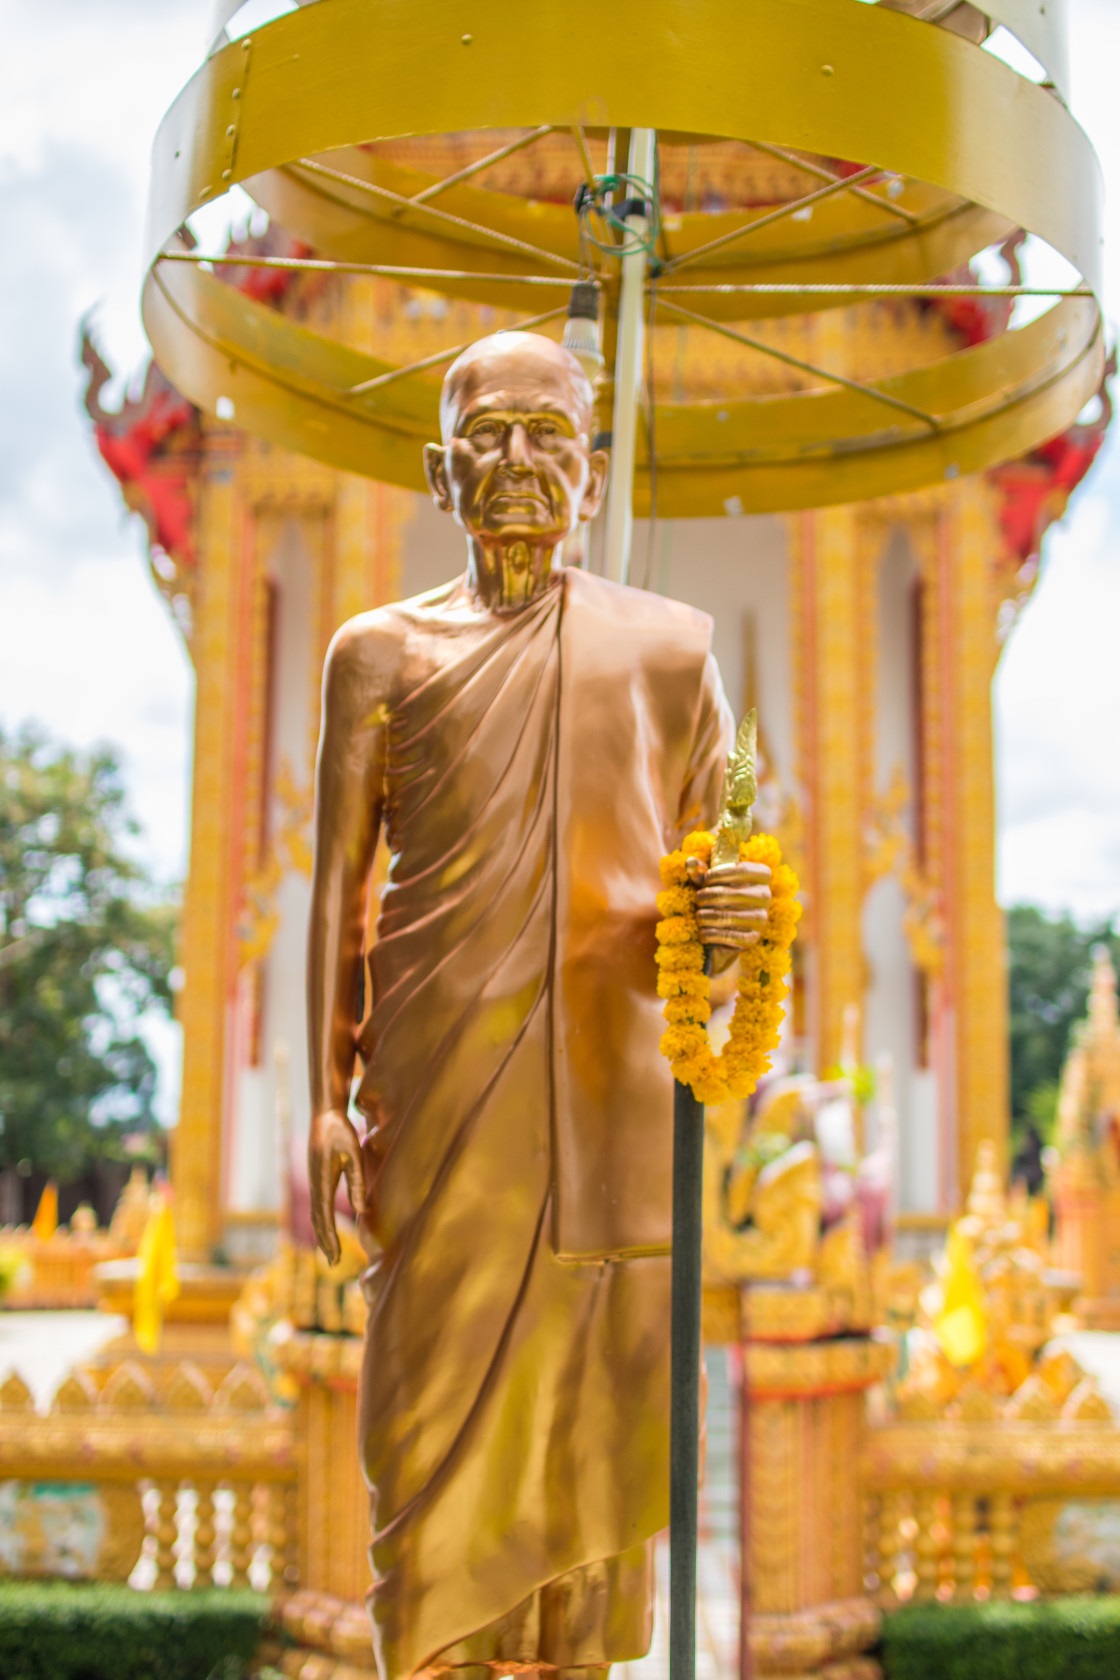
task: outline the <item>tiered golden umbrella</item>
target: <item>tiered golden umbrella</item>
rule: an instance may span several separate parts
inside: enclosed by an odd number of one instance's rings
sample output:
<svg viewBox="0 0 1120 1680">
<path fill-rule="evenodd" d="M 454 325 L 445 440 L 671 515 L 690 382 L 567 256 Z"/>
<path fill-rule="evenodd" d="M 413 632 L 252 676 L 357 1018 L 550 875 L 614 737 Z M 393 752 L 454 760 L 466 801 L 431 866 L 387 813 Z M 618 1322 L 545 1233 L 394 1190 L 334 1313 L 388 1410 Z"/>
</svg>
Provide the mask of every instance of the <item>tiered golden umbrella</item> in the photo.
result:
<svg viewBox="0 0 1120 1680">
<path fill-rule="evenodd" d="M 592 175 L 608 134 L 620 164 L 633 125 L 654 125 L 664 157 L 683 145 L 699 155 L 730 140 L 796 166 L 806 189 L 771 207 L 700 206 L 662 215 L 646 270 L 655 320 L 723 334 L 781 355 L 765 337 L 768 322 L 880 296 L 936 296 L 942 277 L 1020 227 L 1043 238 L 1083 277 L 1029 324 L 885 379 L 853 379 L 792 356 L 805 388 L 755 399 L 731 388 L 715 398 L 655 402 L 657 509 L 664 517 L 721 513 L 731 498 L 748 513 L 860 499 L 966 474 L 1027 450 L 1065 428 L 1100 385 L 1103 355 L 1099 289 L 1099 168 L 1057 85 L 1036 85 L 969 40 L 917 17 L 852 0 L 646 0 L 641 6 L 580 1 L 507 10 L 465 0 L 318 0 L 215 50 L 170 109 L 156 138 L 144 318 L 158 362 L 179 389 L 210 411 L 225 397 L 244 428 L 345 469 L 421 489 L 420 443 L 435 434 L 440 368 L 399 369 L 301 325 L 221 282 L 180 230 L 190 215 L 237 183 L 314 252 L 301 266 L 379 275 L 537 319 L 564 311 L 572 282 L 590 277 L 602 286 L 608 352 L 622 261 L 608 236 L 584 241 L 570 203 L 534 202 L 480 183 L 504 159 L 560 133 L 570 138 L 571 186 Z M 1039 0 L 998 0 L 997 11 L 1060 81 L 1060 43 Z M 442 178 L 408 161 L 402 138 L 455 134 L 467 163 Z M 650 505 L 648 426 L 638 438 L 634 511 Z M 972 12 L 941 0 L 900 0 L 912 10 Z"/>
</svg>

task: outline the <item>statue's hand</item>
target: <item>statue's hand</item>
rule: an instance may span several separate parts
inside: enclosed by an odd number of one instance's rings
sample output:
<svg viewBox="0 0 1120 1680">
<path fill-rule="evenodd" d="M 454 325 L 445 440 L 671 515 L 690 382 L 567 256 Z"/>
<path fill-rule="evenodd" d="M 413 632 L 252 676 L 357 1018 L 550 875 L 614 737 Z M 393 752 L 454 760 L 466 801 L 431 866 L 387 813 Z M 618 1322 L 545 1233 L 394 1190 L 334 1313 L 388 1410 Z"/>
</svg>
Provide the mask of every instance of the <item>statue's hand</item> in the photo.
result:
<svg viewBox="0 0 1120 1680">
<path fill-rule="evenodd" d="M 355 1217 L 359 1219 L 364 1214 L 366 1202 L 364 1171 L 360 1144 L 355 1128 L 345 1113 L 337 1109 L 330 1109 L 313 1117 L 309 1140 L 309 1169 L 312 1223 L 317 1243 L 332 1266 L 338 1262 L 341 1252 L 334 1212 L 335 1195 L 340 1178 L 344 1172 Z"/>
<path fill-rule="evenodd" d="M 737 953 L 745 950 L 755 943 L 765 928 L 771 895 L 769 885 L 770 871 L 767 866 L 750 862 L 713 866 L 706 871 L 697 898 L 697 921 L 701 938 L 705 945 Z"/>
</svg>

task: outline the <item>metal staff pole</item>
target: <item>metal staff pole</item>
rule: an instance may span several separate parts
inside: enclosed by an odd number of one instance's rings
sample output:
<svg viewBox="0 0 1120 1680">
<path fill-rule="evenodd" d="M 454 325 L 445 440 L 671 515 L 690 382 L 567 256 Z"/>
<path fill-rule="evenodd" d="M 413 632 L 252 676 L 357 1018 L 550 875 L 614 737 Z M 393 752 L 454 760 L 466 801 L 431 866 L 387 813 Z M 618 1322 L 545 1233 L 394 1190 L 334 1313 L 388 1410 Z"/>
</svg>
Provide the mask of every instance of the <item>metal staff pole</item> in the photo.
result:
<svg viewBox="0 0 1120 1680">
<path fill-rule="evenodd" d="M 698 1523 L 702 1277 L 702 1236 L 704 1108 L 688 1085 L 674 1081 L 673 1209 L 671 1299 L 670 1574 L 670 1680 L 695 1680 Z M 751 809 L 756 797 L 757 719 L 753 709 L 741 724 L 726 767 L 711 862 L 717 866 L 734 863 L 751 831 Z M 744 1592 L 741 1631 L 741 1680 L 751 1678 L 748 1599 Z M 750 1452 L 746 1436 L 746 1387 L 744 1379 L 743 1453 Z M 749 1560 L 744 1551 L 743 1568 L 746 1583 Z M 710 973 L 710 952 L 703 969 Z"/>
<path fill-rule="evenodd" d="M 701 1269 L 704 1108 L 687 1085 L 674 1080 L 673 1197 L 672 1220 L 670 1464 L 670 1680 L 695 1680 L 701 1341 Z"/>
<path fill-rule="evenodd" d="M 689 1087 L 674 1081 L 673 1228 L 671 1287 L 670 1509 L 670 1680 L 695 1680 L 702 1284 L 702 1201 L 704 1109 Z M 632 498 L 644 331 L 644 287 L 647 253 L 640 245 L 622 258 L 612 437 L 612 469 L 607 511 L 605 573 L 617 582 L 627 583 L 632 531 Z M 634 129 L 631 133 L 628 174 L 646 182 L 653 179 L 656 136 L 654 129 Z M 645 215 L 628 217 L 629 232 L 636 236 L 646 231 Z"/>
</svg>

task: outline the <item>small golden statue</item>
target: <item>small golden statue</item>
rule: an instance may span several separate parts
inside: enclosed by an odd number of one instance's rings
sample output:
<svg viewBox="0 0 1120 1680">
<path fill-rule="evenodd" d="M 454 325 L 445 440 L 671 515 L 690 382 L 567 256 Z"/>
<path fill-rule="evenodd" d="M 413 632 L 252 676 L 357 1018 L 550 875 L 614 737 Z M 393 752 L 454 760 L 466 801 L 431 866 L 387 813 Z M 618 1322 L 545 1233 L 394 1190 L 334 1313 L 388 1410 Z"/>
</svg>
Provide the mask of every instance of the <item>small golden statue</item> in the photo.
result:
<svg viewBox="0 0 1120 1680">
<path fill-rule="evenodd" d="M 745 1177 L 749 1178 L 749 1191 L 741 1178 L 725 1188 L 721 1180 L 719 1154 L 708 1150 L 712 1165 L 705 1170 L 704 1270 L 712 1281 L 736 1283 L 758 1280 L 805 1281 L 814 1278 L 820 1246 L 821 1174 L 819 1157 L 813 1143 L 790 1144 L 767 1161 L 756 1161 Z M 740 1219 L 733 1225 L 724 1202 L 728 1189 L 738 1193 Z"/>
<path fill-rule="evenodd" d="M 740 725 L 733 750 L 729 758 L 722 788 L 712 860 L 714 867 L 734 863 L 738 860 L 740 842 L 750 839 L 752 827 L 752 811 L 757 795 L 757 712 L 752 708 Z"/>
<path fill-rule="evenodd" d="M 361 1449 L 371 1497 L 374 1643 L 382 1680 L 398 1680 L 430 1664 L 471 1674 L 499 1661 L 576 1673 L 644 1655 L 651 1637 L 651 1539 L 668 1521 L 669 1278 L 672 1103 L 653 964 L 659 859 L 693 829 L 713 822 L 733 727 L 711 651 L 711 621 L 691 608 L 559 564 L 562 544 L 600 505 L 608 459 L 589 445 L 592 390 L 574 357 L 542 336 L 510 332 L 478 342 L 448 372 L 441 402 L 442 443 L 426 448 L 432 496 L 467 532 L 467 572 L 444 589 L 352 619 L 334 638 L 325 675 L 309 954 L 312 1214 L 320 1247 L 335 1259 L 334 1191 L 344 1171 L 367 1254 L 370 1311 L 360 1405 Z M 706 944 L 742 949 L 765 923 L 768 870 L 740 864 L 710 870 L 698 919 Z M 373 1004 L 359 1035 L 354 1025 L 373 852 L 383 828 L 392 855 L 369 964 Z M 354 1101 L 368 1128 L 361 1143 L 348 1114 L 356 1056 L 364 1069 Z"/>
<path fill-rule="evenodd" d="M 134 1163 L 129 1177 L 112 1214 L 109 1232 L 112 1242 L 123 1251 L 133 1253 L 137 1250 L 148 1218 L 150 1199 L 150 1192 L 147 1174 L 142 1166 Z"/>
</svg>

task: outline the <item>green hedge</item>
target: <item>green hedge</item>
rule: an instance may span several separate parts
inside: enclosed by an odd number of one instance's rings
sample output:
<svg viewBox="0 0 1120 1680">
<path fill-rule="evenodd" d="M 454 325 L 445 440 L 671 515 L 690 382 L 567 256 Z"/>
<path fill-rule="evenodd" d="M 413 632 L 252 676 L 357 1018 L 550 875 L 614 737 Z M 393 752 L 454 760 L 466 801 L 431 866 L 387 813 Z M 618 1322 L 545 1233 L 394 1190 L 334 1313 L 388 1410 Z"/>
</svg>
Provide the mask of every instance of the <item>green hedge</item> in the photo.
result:
<svg viewBox="0 0 1120 1680">
<path fill-rule="evenodd" d="M 268 1599 L 250 1591 L 201 1590 L 194 1592 L 141 1593 L 123 1586 L 54 1582 L 0 1582 L 0 1675 L 5 1680 L 212 1680 L 239 1680 L 259 1645 L 268 1611 Z"/>
<path fill-rule="evenodd" d="M 882 1659 L 887 1680 L 1120 1680 L 1120 1597 L 1084 1597 L 1032 1603 L 998 1602 L 964 1606 L 911 1606 L 886 1617 L 882 1637 Z"/>
</svg>

